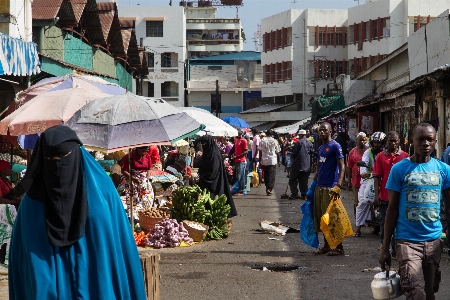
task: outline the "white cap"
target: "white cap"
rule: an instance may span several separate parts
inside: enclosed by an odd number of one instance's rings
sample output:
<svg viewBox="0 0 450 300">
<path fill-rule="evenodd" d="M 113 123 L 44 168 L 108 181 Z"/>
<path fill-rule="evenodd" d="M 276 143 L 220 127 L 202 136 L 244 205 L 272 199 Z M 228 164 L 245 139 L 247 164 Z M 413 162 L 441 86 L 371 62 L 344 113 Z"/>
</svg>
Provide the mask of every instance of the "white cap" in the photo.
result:
<svg viewBox="0 0 450 300">
<path fill-rule="evenodd" d="M 264 132 L 262 132 L 261 131 L 260 136 L 266 136 L 266 133 Z"/>
<path fill-rule="evenodd" d="M 301 135 L 306 135 L 306 130 L 302 129 L 303 130 L 299 130 L 298 134 Z"/>
</svg>

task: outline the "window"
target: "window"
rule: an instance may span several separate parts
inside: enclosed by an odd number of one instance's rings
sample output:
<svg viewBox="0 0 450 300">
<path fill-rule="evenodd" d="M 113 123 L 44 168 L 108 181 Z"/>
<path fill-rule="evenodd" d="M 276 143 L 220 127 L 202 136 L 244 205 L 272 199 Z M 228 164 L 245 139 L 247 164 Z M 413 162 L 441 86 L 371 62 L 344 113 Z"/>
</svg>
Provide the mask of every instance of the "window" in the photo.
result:
<svg viewBox="0 0 450 300">
<path fill-rule="evenodd" d="M 154 97 L 154 83 L 152 82 L 148 82 L 148 95 L 146 96 L 150 97 Z"/>
<path fill-rule="evenodd" d="M 146 37 L 163 37 L 163 21 L 146 21 Z"/>
<path fill-rule="evenodd" d="M 208 66 L 208 70 L 222 70 L 222 66 Z"/>
<path fill-rule="evenodd" d="M 154 53 L 147 53 L 147 63 L 149 68 L 154 68 Z"/>
<path fill-rule="evenodd" d="M 161 56 L 161 67 L 171 67 L 171 53 L 162 53 Z"/>
<path fill-rule="evenodd" d="M 161 97 L 178 97 L 178 83 L 176 82 L 165 82 L 161 83 Z"/>
<path fill-rule="evenodd" d="M 343 66 L 342 61 L 334 61 L 335 65 L 336 73 L 332 75 L 338 76 L 345 73 L 343 69 Z"/>
</svg>

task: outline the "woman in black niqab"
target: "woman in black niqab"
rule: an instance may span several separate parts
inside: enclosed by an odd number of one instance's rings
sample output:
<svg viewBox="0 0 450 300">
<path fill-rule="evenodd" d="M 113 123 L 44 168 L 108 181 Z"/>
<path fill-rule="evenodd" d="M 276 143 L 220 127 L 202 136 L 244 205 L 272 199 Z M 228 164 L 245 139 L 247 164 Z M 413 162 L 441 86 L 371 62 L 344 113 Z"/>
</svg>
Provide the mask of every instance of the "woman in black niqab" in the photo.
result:
<svg viewBox="0 0 450 300">
<path fill-rule="evenodd" d="M 36 144 L 31 157 L 30 164 L 22 181 L 22 186 L 30 197 L 35 200 L 43 201 L 47 233 L 51 244 L 59 247 L 71 245 L 80 239 L 85 233 L 85 227 L 88 211 L 84 181 L 80 166 L 82 162 L 80 148 L 82 144 L 73 130 L 64 126 L 54 126 L 42 133 Z"/>
<path fill-rule="evenodd" d="M 198 172 L 199 178 L 199 186 L 203 189 L 207 188 L 211 194 L 211 198 L 225 194 L 227 198 L 227 202 L 231 208 L 230 213 L 228 217 L 232 217 L 237 215 L 237 213 L 227 179 L 226 172 L 224 167 L 223 160 L 220 150 L 214 141 L 213 137 L 205 135 L 199 139 L 202 146 L 203 153 Z"/>
</svg>

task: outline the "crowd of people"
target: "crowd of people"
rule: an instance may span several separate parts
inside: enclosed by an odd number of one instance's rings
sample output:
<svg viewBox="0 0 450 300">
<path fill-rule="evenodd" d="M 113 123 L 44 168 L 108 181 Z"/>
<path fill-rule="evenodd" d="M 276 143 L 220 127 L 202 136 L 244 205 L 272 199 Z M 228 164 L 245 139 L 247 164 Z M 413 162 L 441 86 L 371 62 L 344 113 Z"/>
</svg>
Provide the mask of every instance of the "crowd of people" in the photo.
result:
<svg viewBox="0 0 450 300">
<path fill-rule="evenodd" d="M 450 195 L 450 171 L 449 160 L 450 146 L 444 152 L 440 161 L 434 157 L 436 141 L 436 130 L 430 123 L 420 123 L 413 131 L 411 155 L 401 149 L 399 133 L 392 131 L 387 133 L 375 132 L 369 138 L 363 131 L 356 136 L 356 145 L 348 152 L 346 165 L 348 181 L 347 187 L 352 189 L 355 224 L 354 237 L 361 237 L 361 227 L 372 219 L 372 210 L 378 209 L 380 213 L 379 223 L 381 244 L 379 262 L 382 269 L 391 266 L 393 260 L 398 260 L 400 280 L 406 299 L 436 299 L 434 294 L 438 291 L 441 276 L 439 265 L 445 242 L 441 239 L 448 231 L 449 224 L 441 221 L 445 219 L 449 222 Z M 330 197 L 335 193 L 340 193 L 340 188 L 344 188 L 344 162 L 345 152 L 342 145 L 330 137 L 331 125 L 323 122 L 318 129 L 322 145 L 318 148 L 318 170 L 307 193 L 307 198 L 314 200 L 314 213 L 315 231 L 320 232 L 320 219 L 330 202 Z M 339 244 L 335 249 L 330 249 L 325 238 L 323 246 L 315 253 L 331 256 L 344 254 L 343 244 Z M 345 136 L 341 135 L 341 140 L 345 141 Z"/>
<path fill-rule="evenodd" d="M 411 155 L 400 149 L 400 138 L 397 132 L 376 132 L 369 136 L 362 132 L 357 134 L 354 147 L 350 147 L 348 135 L 339 133 L 333 137 L 331 124 L 323 122 L 313 134 L 303 129 L 292 135 L 277 135 L 271 130 L 264 132 L 239 130 L 236 137 L 214 137 L 206 135 L 198 138 L 188 146 L 189 151 L 169 146 L 149 146 L 136 147 L 128 154 L 117 158 L 118 163 L 110 169 L 110 179 L 85 148 L 75 134 L 69 127 L 55 126 L 45 131 L 38 140 L 25 176 L 15 189 L 10 180 L 11 166 L 8 162 L 0 160 L 0 242 L 4 245 L 0 250 L 0 263 L 10 265 L 10 293 L 13 299 L 46 298 L 55 295 L 72 298 L 76 295 L 105 296 L 144 299 L 142 274 L 129 266 L 139 264 L 137 251 L 129 230 L 130 211 L 119 196 L 130 194 L 133 185 L 138 201 L 134 205 L 140 209 L 154 206 L 156 201 L 153 178 L 162 174 L 169 174 L 175 179 L 166 183 L 166 188 L 174 189 L 179 185 L 196 184 L 209 190 L 212 197 L 225 194 L 231 207 L 229 218 L 238 215 L 232 198 L 246 195 L 249 177 L 254 188 L 265 184 L 265 193 L 269 196 L 273 194 L 277 169 L 283 164 L 289 180 L 290 198 L 313 201 L 314 231 L 321 233 L 320 221 L 333 198 L 346 188 L 351 189 L 355 224 L 354 237 L 361 237 L 361 229 L 372 217 L 374 208 L 380 210 L 380 253 L 379 262 L 382 268 L 390 267 L 393 259 L 398 261 L 403 290 L 408 299 L 433 299 L 438 289 L 441 274 L 439 267 L 443 246 L 441 236 L 449 224 L 442 224 L 440 216 L 444 214 L 449 222 L 450 194 L 450 146 L 443 152 L 441 160 L 435 159 L 436 131 L 429 123 L 421 123 L 413 131 L 412 145 L 414 150 Z M 324 237 L 323 246 L 316 251 L 316 255 L 337 256 L 346 254 L 342 242 L 332 249 Z M 85 280 L 103 282 L 101 291 L 95 284 L 84 284 Z M 95 272 L 85 263 L 95 258 Z M 104 282 L 118 282 L 118 287 L 105 286 Z M 112 260 L 118 262 L 114 271 L 108 262 Z M 111 244 L 119 235 L 120 245 Z M 311 173 L 315 174 L 308 189 L 308 183 Z M 22 289 L 23 284 L 33 287 L 26 290 Z M 119 252 L 108 249 L 122 247 Z M 77 272 L 66 272 L 67 267 Z"/>
</svg>

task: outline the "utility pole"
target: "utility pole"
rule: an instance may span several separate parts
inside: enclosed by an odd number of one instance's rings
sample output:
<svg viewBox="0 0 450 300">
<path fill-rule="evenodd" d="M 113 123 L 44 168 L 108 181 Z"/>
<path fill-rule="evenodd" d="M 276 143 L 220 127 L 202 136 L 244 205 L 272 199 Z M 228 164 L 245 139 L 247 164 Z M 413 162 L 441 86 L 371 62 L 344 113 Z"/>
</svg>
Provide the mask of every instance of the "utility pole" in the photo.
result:
<svg viewBox="0 0 450 300">
<path fill-rule="evenodd" d="M 216 117 L 218 117 L 219 103 L 219 80 L 216 80 L 216 87 L 215 102 L 214 100 L 215 104 Z"/>
</svg>

